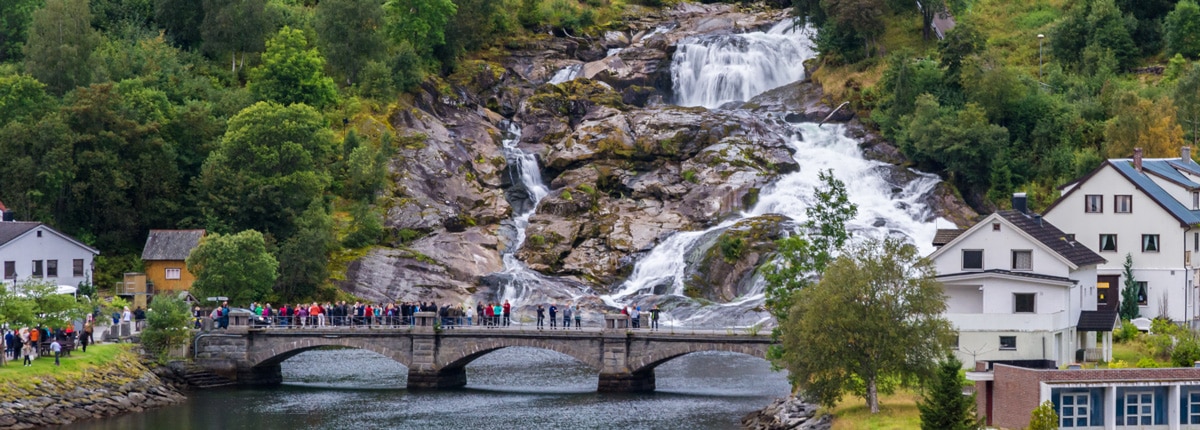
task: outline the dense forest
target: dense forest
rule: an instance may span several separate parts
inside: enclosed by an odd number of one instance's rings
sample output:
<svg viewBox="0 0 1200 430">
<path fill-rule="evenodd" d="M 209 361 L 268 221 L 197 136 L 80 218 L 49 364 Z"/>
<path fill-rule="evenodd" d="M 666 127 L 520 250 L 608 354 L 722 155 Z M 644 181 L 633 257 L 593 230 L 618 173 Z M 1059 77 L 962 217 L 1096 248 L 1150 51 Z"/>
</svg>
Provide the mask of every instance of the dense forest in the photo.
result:
<svg viewBox="0 0 1200 430">
<path fill-rule="evenodd" d="M 378 244 L 403 244 L 423 232 L 383 227 L 386 208 L 376 203 L 396 174 L 395 151 L 421 145 L 420 139 L 393 129 L 386 118 L 412 106 L 414 92 L 448 93 L 453 76 L 482 57 L 499 55 L 525 38 L 597 38 L 639 7 L 669 7 L 673 0 L 8 0 L 0 5 L 0 199 L 23 220 L 40 220 L 101 249 L 94 282 L 111 286 L 122 272 L 141 270 L 138 254 L 151 228 L 203 228 L 232 239 L 253 229 L 278 267 L 264 298 L 333 298 L 337 253 Z M 1105 157 L 1126 157 L 1139 146 L 1151 157 L 1173 156 L 1200 136 L 1200 7 L 1192 0 L 1030 0 L 925 0 L 925 11 L 909 0 L 796 0 L 771 2 L 774 7 L 790 7 L 812 33 L 821 54 L 816 76 L 831 103 L 849 99 L 862 118 L 895 143 L 917 168 L 944 174 L 977 209 L 1002 205 L 1011 191 L 1028 190 L 1039 205 L 1054 200 L 1057 186 L 1096 167 Z M 939 41 L 930 24 L 941 11 L 952 13 L 958 25 Z"/>
<path fill-rule="evenodd" d="M 920 169 L 943 173 L 976 208 L 1002 207 L 1011 191 L 1027 191 L 1043 207 L 1057 198 L 1057 187 L 1098 167 L 1104 158 L 1130 158 L 1135 147 L 1143 148 L 1147 157 L 1179 157 L 1181 146 L 1194 145 L 1200 137 L 1200 67 L 1194 62 L 1200 55 L 1200 8 L 1194 0 L 1043 0 L 1018 2 L 985 0 L 946 0 L 922 1 L 928 8 L 922 12 L 914 2 L 897 0 L 796 0 L 795 12 L 814 28 L 824 70 L 818 74 L 827 91 L 849 100 Z M 933 17 L 946 11 L 953 15 L 958 24 L 939 41 L 929 29 Z"/>
<path fill-rule="evenodd" d="M 255 229 L 279 267 L 267 298 L 328 297 L 337 292 L 328 286 L 330 255 L 340 249 L 408 239 L 419 232 L 386 232 L 374 200 L 385 186 L 391 147 L 407 143 L 386 127 L 361 134 L 348 125 L 389 113 L 422 83 L 438 87 L 471 53 L 496 48 L 506 41 L 550 32 L 578 35 L 598 31 L 619 17 L 624 3 L 616 0 L 86 0 L 6 0 L 0 3 L 0 169 L 5 174 L 0 199 L 21 220 L 41 220 L 102 250 L 94 277 L 97 286 L 109 287 L 122 273 L 141 269 L 138 258 L 149 228 L 203 228 L 223 236 Z"/>
</svg>

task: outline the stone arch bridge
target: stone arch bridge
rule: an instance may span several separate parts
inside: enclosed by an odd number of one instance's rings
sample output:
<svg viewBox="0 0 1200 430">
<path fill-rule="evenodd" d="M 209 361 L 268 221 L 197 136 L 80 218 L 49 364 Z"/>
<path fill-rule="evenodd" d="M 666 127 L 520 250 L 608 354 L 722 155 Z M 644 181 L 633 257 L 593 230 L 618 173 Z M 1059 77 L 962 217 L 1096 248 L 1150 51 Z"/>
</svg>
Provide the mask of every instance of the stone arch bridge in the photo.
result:
<svg viewBox="0 0 1200 430">
<path fill-rule="evenodd" d="M 244 385 L 270 385 L 282 382 L 280 362 L 305 351 L 326 346 L 337 346 L 370 350 L 399 362 L 409 369 L 408 384 L 409 389 L 428 389 L 462 387 L 466 384 L 466 365 L 488 353 L 504 348 L 521 346 L 552 350 L 572 357 L 599 372 L 598 390 L 602 392 L 642 392 L 655 390 L 654 368 L 665 362 L 693 352 L 710 351 L 734 352 L 764 358 L 772 342 L 768 334 L 751 335 L 732 330 L 703 330 L 680 332 L 618 329 L 560 330 L 538 330 L 507 328 L 491 329 L 469 327 L 436 331 L 432 326 L 395 328 L 335 327 L 297 329 L 232 327 L 228 330 L 200 333 L 194 340 L 195 363 Z"/>
</svg>

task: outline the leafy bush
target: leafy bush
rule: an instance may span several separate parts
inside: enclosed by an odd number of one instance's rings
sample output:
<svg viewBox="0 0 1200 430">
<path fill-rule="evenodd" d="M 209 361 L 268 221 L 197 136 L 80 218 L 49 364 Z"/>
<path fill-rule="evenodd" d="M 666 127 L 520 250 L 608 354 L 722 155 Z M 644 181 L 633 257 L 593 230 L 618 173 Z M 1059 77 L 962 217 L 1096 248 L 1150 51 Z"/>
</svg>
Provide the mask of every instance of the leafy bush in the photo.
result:
<svg viewBox="0 0 1200 430">
<path fill-rule="evenodd" d="M 1159 363 L 1151 358 L 1149 357 L 1142 357 L 1135 365 L 1135 367 L 1140 368 L 1155 368 L 1159 367 Z"/>
<path fill-rule="evenodd" d="M 1125 342 L 1136 339 L 1140 333 L 1136 326 L 1127 320 L 1122 322 L 1121 327 L 1114 334 L 1114 339 L 1118 342 Z"/>
<path fill-rule="evenodd" d="M 1152 333 L 1141 337 L 1148 353 L 1159 360 L 1166 360 L 1171 356 L 1174 345 L 1174 338 L 1170 335 Z"/>
<path fill-rule="evenodd" d="M 682 171 L 682 179 L 688 182 L 693 183 L 697 183 L 698 181 L 697 175 L 695 171 L 691 169 Z"/>
<path fill-rule="evenodd" d="M 745 246 L 745 243 L 743 239 L 739 237 L 734 237 L 727 235 L 722 235 L 718 240 L 718 245 L 724 259 L 728 262 L 733 262 L 738 260 L 741 256 Z"/>
<path fill-rule="evenodd" d="M 1123 360 L 1118 359 L 1108 363 L 1108 368 L 1113 369 L 1122 369 L 1130 367 L 1129 363 Z"/>
<path fill-rule="evenodd" d="M 156 297 L 146 315 L 146 327 L 141 336 L 141 341 L 147 352 L 151 353 L 161 360 L 165 360 L 171 349 L 186 345 L 191 336 L 189 325 L 191 318 L 190 310 L 186 302 L 172 295 L 161 295 Z"/>
<path fill-rule="evenodd" d="M 1183 331 L 1182 327 L 1167 319 L 1161 318 L 1156 318 L 1152 320 L 1150 333 L 1165 335 L 1174 335 Z"/>
<path fill-rule="evenodd" d="M 1195 334 L 1190 333 L 1179 335 L 1178 340 L 1171 353 L 1171 364 L 1177 367 L 1192 367 L 1196 361 L 1200 361 L 1200 341 Z"/>
</svg>

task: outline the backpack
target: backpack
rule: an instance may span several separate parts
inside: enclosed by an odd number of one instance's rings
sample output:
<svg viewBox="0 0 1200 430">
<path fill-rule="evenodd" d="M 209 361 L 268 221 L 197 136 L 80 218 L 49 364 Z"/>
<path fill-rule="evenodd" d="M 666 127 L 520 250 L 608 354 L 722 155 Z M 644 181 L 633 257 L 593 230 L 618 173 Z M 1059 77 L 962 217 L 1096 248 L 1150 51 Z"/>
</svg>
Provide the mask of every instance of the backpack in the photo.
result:
<svg viewBox="0 0 1200 430">
<path fill-rule="evenodd" d="M 219 308 L 215 308 L 210 315 L 210 318 L 215 319 L 220 318 L 221 316 L 221 309 Z"/>
</svg>

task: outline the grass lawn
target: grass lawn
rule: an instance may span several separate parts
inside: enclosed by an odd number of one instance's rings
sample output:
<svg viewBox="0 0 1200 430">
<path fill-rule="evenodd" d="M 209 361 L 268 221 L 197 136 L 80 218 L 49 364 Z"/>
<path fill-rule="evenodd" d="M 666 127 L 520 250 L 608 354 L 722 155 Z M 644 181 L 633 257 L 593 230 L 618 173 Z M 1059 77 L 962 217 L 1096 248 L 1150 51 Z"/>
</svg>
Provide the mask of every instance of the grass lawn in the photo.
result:
<svg viewBox="0 0 1200 430">
<path fill-rule="evenodd" d="M 63 381 L 82 377 L 87 371 L 103 367 L 117 360 L 136 361 L 137 357 L 130 349 L 130 344 L 115 344 L 110 343 L 89 346 L 88 352 L 84 353 L 78 349 L 72 352 L 72 356 L 60 358 L 61 366 L 54 366 L 54 356 L 44 356 L 33 360 L 32 366 L 26 367 L 22 365 L 22 360 L 8 361 L 4 367 L 0 367 L 0 402 L 7 396 L 9 387 L 16 387 L 28 390 L 36 386 L 37 382 L 47 378 Z"/>
<path fill-rule="evenodd" d="M 901 390 L 892 395 L 880 396 L 880 412 L 876 414 L 871 414 L 862 398 L 851 396 L 846 397 L 832 410 L 835 417 L 833 424 L 833 430 L 904 430 L 920 428 L 920 422 L 919 413 L 916 404 L 921 397 L 913 391 Z"/>
</svg>

